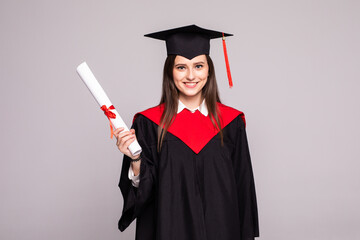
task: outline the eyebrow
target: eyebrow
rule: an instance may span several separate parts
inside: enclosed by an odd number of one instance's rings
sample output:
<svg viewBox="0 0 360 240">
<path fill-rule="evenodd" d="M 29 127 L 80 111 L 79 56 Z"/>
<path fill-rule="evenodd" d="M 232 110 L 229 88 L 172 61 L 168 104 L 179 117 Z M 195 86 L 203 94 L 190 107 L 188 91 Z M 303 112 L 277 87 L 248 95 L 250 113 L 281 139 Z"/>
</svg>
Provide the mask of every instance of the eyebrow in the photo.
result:
<svg viewBox="0 0 360 240">
<path fill-rule="evenodd" d="M 201 61 L 200 62 L 196 62 L 192 65 L 202 64 L 205 64 L 205 62 Z M 184 63 L 177 63 L 179 64 L 175 64 L 174 66 L 185 65 L 187 64 Z"/>
</svg>

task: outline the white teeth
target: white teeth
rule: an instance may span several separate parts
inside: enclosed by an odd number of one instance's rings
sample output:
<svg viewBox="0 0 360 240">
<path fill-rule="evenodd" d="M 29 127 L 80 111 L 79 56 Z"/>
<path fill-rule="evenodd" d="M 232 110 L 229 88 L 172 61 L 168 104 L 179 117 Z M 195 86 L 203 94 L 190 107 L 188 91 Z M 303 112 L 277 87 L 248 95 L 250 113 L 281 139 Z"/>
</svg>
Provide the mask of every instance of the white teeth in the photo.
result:
<svg viewBox="0 0 360 240">
<path fill-rule="evenodd" d="M 197 84 L 195 83 L 184 83 L 187 85 L 193 86 Z"/>
</svg>

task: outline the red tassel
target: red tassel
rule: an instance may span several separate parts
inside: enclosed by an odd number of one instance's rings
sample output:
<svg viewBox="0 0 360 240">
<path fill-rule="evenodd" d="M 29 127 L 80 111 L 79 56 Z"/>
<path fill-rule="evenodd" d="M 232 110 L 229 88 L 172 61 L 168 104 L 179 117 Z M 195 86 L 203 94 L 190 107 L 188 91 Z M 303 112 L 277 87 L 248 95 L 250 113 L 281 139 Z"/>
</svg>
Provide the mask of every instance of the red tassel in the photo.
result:
<svg viewBox="0 0 360 240">
<path fill-rule="evenodd" d="M 229 83 L 229 87 L 232 88 L 233 86 L 233 85 L 230 69 L 229 63 L 228 59 L 227 50 L 226 46 L 224 33 L 222 33 L 223 37 L 222 36 L 223 48 L 224 54 L 226 66 L 228 79 Z"/>
</svg>

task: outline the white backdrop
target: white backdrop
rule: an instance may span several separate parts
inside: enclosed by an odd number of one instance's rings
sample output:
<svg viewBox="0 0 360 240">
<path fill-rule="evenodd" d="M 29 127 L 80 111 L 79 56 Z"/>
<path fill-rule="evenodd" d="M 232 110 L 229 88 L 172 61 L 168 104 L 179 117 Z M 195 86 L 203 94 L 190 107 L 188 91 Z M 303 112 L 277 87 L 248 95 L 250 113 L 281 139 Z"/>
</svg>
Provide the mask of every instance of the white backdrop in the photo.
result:
<svg viewBox="0 0 360 240">
<path fill-rule="evenodd" d="M 226 40 L 234 84 L 233 90 L 228 88 L 221 39 L 211 41 L 211 55 L 214 60 L 222 102 L 245 112 L 259 207 L 261 239 L 270 240 L 360 239 L 360 171 L 359 124 L 360 120 L 359 73 L 360 53 L 360 2 L 355 0 L 318 0 L 192 1 L 90 1 L 0 0 L 0 107 L 1 111 L 0 140 L 0 239 L 62 239 L 134 239 L 135 221 L 123 234 L 116 229 L 122 208 L 122 196 L 117 186 L 123 157 L 111 139 L 107 119 L 74 70 L 85 59 L 129 126 L 135 113 L 158 104 L 160 97 L 162 69 L 166 54 L 164 42 L 142 37 L 145 33 L 191 24 L 235 34 Z"/>
</svg>

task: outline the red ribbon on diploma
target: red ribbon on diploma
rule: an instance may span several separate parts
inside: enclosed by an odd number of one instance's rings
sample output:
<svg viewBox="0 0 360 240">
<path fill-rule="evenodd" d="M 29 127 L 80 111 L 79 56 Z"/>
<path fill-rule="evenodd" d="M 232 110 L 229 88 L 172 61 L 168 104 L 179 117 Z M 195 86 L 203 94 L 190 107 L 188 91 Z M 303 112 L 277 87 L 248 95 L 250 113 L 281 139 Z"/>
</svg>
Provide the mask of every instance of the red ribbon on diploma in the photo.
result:
<svg viewBox="0 0 360 240">
<path fill-rule="evenodd" d="M 111 138 L 113 138 L 113 126 L 112 126 L 110 118 L 114 119 L 116 118 L 116 114 L 111 111 L 111 109 L 115 109 L 115 108 L 112 104 L 108 109 L 104 104 L 101 108 L 101 110 L 103 110 L 105 115 L 106 115 L 109 120 L 110 127 L 111 133 Z"/>
</svg>

